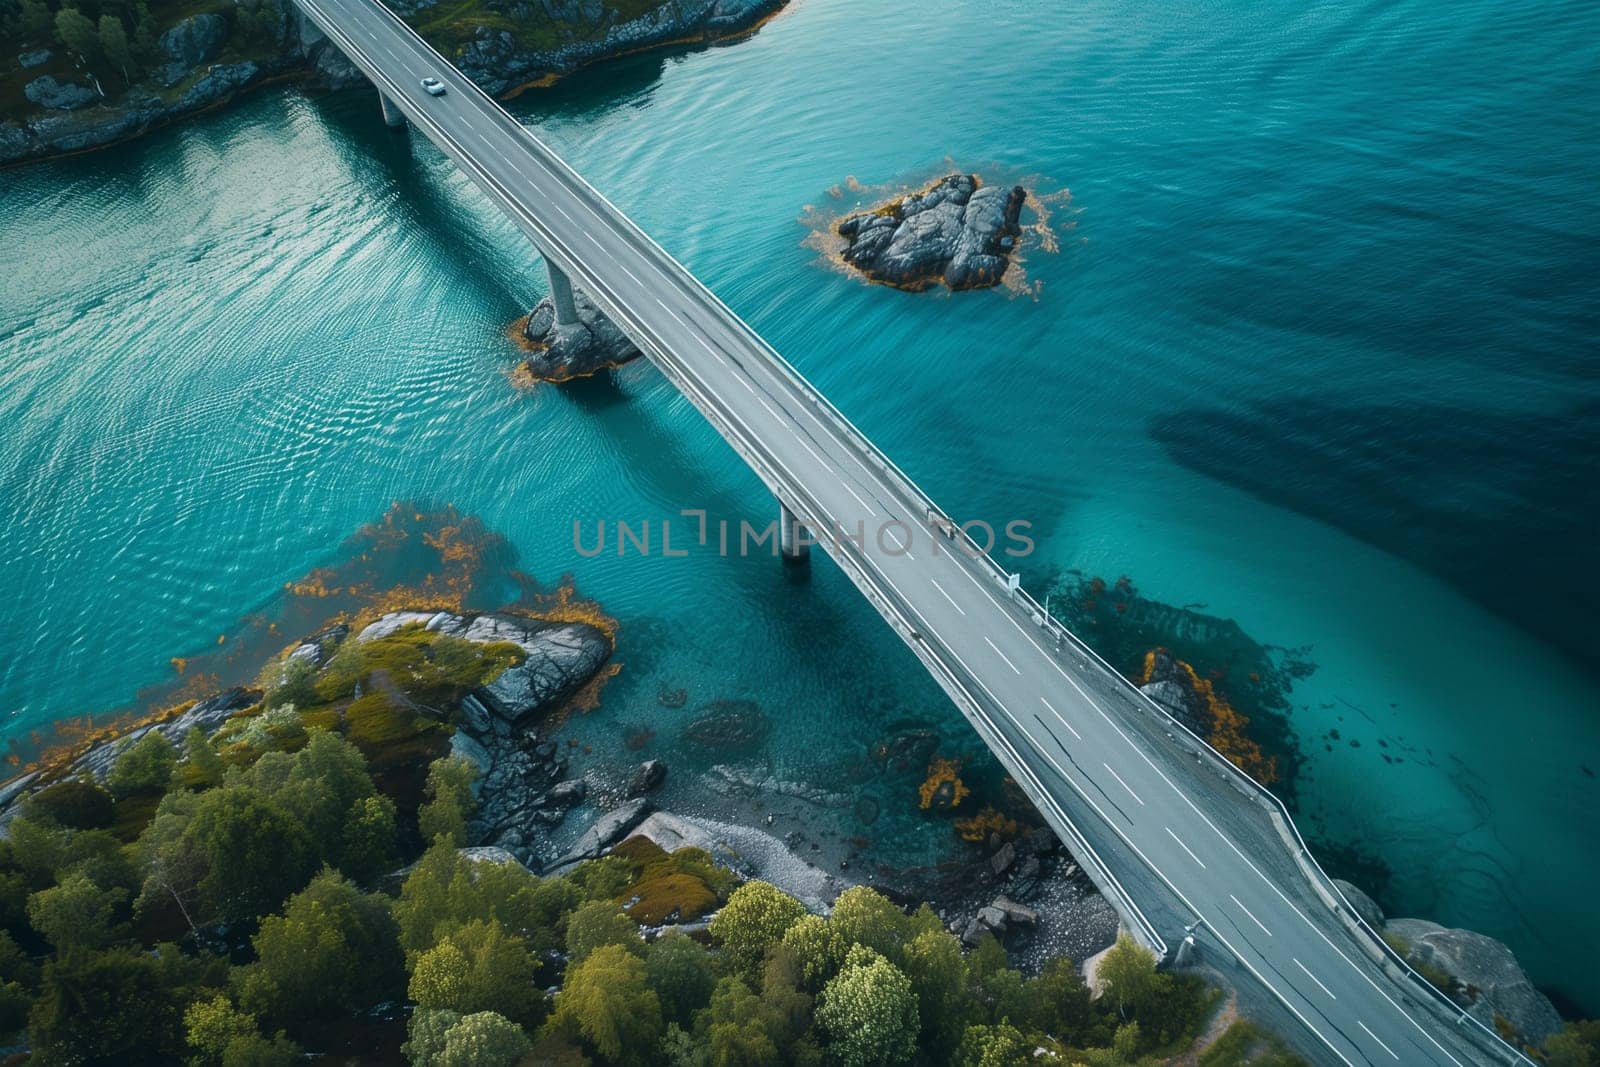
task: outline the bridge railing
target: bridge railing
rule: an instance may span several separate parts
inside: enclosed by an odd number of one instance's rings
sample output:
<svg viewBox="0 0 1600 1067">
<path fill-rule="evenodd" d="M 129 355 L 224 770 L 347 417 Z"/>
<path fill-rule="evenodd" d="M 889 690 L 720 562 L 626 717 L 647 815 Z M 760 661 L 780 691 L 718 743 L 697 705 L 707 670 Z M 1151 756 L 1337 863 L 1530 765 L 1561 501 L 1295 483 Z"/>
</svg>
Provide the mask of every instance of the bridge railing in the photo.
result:
<svg viewBox="0 0 1600 1067">
<path fill-rule="evenodd" d="M 1391 964 L 1422 990 L 1429 1001 L 1445 1010 L 1458 1024 L 1472 1028 L 1510 1061 L 1534 1064 L 1531 1059 L 1466 1010 L 1410 965 L 1351 905 L 1311 852 L 1286 806 L 1276 794 L 1235 764 L 1109 663 L 1044 607 L 958 525 L 955 529 L 969 546 L 968 554 L 1027 612 L 1034 624 L 1071 647 L 1076 652 L 1099 667 L 1125 695 L 1131 696 L 1137 706 L 1153 714 L 1160 724 L 1176 732 L 1176 738 L 1208 760 L 1215 769 L 1276 816 L 1277 827 L 1293 857 L 1324 900 L 1330 904 L 1339 920 L 1366 939 L 1374 958 Z"/>
</svg>

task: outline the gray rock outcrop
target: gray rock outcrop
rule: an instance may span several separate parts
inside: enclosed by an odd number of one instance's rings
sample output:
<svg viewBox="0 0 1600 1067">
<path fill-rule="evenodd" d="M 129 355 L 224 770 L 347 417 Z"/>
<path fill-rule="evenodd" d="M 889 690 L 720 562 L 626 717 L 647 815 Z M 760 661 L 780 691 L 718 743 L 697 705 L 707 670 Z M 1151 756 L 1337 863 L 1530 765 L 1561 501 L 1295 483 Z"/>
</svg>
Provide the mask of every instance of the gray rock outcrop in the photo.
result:
<svg viewBox="0 0 1600 1067">
<path fill-rule="evenodd" d="M 394 612 L 364 628 L 355 640 L 368 641 L 391 634 L 406 625 L 420 624 L 429 630 L 479 643 L 510 642 L 524 653 L 523 663 L 506 669 L 498 678 L 478 692 L 479 706 L 488 714 L 484 722 L 472 722 L 473 715 L 463 713 L 474 734 L 510 735 L 533 715 L 553 709 L 594 676 L 611 652 L 611 642 L 601 630 L 585 623 L 556 623 L 505 613 L 461 615 L 448 612 Z"/>
<path fill-rule="evenodd" d="M 160 733 L 175 747 L 181 746 L 189 730 L 198 728 L 207 736 L 213 733 L 232 715 L 256 704 L 262 696 L 258 691 L 236 687 L 197 702 L 178 716 L 165 722 L 143 727 L 93 747 L 72 764 L 67 776 L 87 773 L 103 783 L 122 751 L 152 731 Z"/>
<path fill-rule="evenodd" d="M 642 798 L 623 801 L 623 803 L 598 817 L 595 821 L 579 838 L 565 855 L 555 862 L 553 867 L 560 868 L 597 856 L 607 847 L 621 840 L 632 830 L 645 820 L 651 810 L 651 802 Z"/>
<path fill-rule="evenodd" d="M 1000 282 L 1020 234 L 1019 216 L 1027 194 L 1021 185 L 1008 189 L 983 186 L 975 175 L 951 174 L 924 190 L 874 210 L 849 216 L 837 226 L 837 232 L 849 242 L 843 253 L 844 260 L 875 281 L 918 292 L 940 282 L 954 290 L 990 287 Z"/>
<path fill-rule="evenodd" d="M 70 82 L 61 82 L 51 75 L 43 75 L 28 82 L 23 89 L 24 96 L 30 101 L 42 107 L 57 110 L 73 110 L 85 107 L 100 99 L 99 94 L 89 87 Z"/>
<path fill-rule="evenodd" d="M 159 39 L 158 46 L 169 61 L 159 70 L 158 79 L 162 85 L 170 87 L 180 82 L 201 64 L 215 59 L 221 52 L 229 32 L 228 21 L 220 13 L 208 12 L 188 17 L 167 30 Z"/>
<path fill-rule="evenodd" d="M 1507 946 L 1488 936 L 1464 929 L 1452 929 L 1426 920 L 1411 918 L 1389 919 L 1383 930 L 1408 946 L 1408 958 L 1414 965 L 1436 968 L 1455 980 L 1451 995 L 1484 1025 L 1495 1028 L 1497 1016 L 1504 1019 L 1522 1038 L 1537 1045 L 1562 1027 L 1562 1020 L 1549 999 L 1534 986 Z"/>
<path fill-rule="evenodd" d="M 381 639 L 411 625 L 478 643 L 508 642 L 517 646 L 525 658 L 461 701 L 457 731 L 452 738 L 452 753 L 472 761 L 479 772 L 473 788 L 478 804 L 468 829 L 471 841 L 500 848 L 535 870 L 540 866 L 540 849 L 548 830 L 563 821 L 568 810 L 585 800 L 586 788 L 582 781 L 566 782 L 567 764 L 554 742 L 543 740 L 535 720 L 554 710 L 595 675 L 611 653 L 611 642 L 600 629 L 584 623 L 555 623 L 508 613 L 391 612 L 365 627 L 354 639 L 359 642 Z"/>
<path fill-rule="evenodd" d="M 523 331 L 530 353 L 521 370 L 529 380 L 559 382 L 587 376 L 602 370 L 622 365 L 638 357 L 641 351 L 599 310 L 582 290 L 574 290 L 578 323 L 556 325 L 554 307 L 549 297 L 542 299 L 528 315 Z"/>
<path fill-rule="evenodd" d="M 1360 888 L 1346 881 L 1334 879 L 1334 884 L 1358 916 L 1376 931 L 1382 931 L 1384 923 L 1384 916 L 1381 909 L 1371 897 Z"/>
</svg>

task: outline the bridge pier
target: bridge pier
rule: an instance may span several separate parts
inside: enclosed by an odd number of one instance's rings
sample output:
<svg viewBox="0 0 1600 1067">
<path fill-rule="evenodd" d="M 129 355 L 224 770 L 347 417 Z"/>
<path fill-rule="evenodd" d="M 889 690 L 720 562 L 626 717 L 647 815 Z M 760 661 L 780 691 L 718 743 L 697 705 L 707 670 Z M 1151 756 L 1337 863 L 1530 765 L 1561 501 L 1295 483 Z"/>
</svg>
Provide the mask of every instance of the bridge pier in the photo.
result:
<svg viewBox="0 0 1600 1067">
<path fill-rule="evenodd" d="M 811 540 L 808 533 L 795 514 L 780 499 L 779 536 L 780 555 L 785 564 L 801 565 L 808 563 Z"/>
<path fill-rule="evenodd" d="M 402 111 L 381 90 L 378 92 L 383 119 L 386 125 L 392 128 L 403 128 L 406 124 L 406 119 Z"/>
<path fill-rule="evenodd" d="M 575 324 L 579 321 L 574 298 L 572 284 L 566 273 L 545 257 L 545 260 L 556 324 L 561 325 Z"/>
</svg>

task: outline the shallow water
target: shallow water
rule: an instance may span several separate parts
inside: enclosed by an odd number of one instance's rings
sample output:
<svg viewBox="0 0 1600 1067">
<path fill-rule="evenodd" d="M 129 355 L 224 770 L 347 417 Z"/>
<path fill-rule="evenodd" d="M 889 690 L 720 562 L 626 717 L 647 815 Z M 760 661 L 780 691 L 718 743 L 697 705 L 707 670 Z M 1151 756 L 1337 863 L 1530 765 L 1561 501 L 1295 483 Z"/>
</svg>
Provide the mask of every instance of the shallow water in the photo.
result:
<svg viewBox="0 0 1600 1067">
<path fill-rule="evenodd" d="M 1030 567 L 1131 576 L 1146 595 L 1236 618 L 1258 641 L 1310 648 L 1317 670 L 1294 694 L 1307 763 L 1298 790 L 1306 829 L 1386 861 L 1392 907 L 1507 938 L 1538 980 L 1600 1014 L 1600 918 L 1592 910 L 1600 733 L 1593 567 L 1594 493 L 1594 300 L 1583 283 L 1595 243 L 1597 13 L 1579 4 L 1081 5 L 962 0 L 926 7 L 802 0 L 750 40 L 724 48 L 626 59 L 515 102 L 517 112 L 752 323 L 954 514 L 1034 521 L 1040 548 Z M 564 390 L 512 391 L 504 326 L 543 292 L 540 266 L 519 237 L 425 141 L 389 134 L 366 93 L 318 98 L 272 88 L 226 111 L 111 151 L 0 174 L 0 497 L 7 519 L 1 578 L 11 623 L 0 636 L 0 694 L 13 738 L 51 720 L 124 703 L 319 562 L 397 498 L 450 502 L 510 537 L 527 569 L 550 581 L 566 571 L 622 621 L 619 674 L 598 711 L 569 725 L 580 768 L 638 759 L 624 738 L 646 724 L 674 772 L 667 799 L 686 798 L 712 756 L 678 740 L 693 709 L 719 698 L 757 701 L 773 724 L 763 755 L 776 773 L 879 799 L 883 814 L 869 828 L 841 809 L 835 832 L 868 836 L 867 855 L 884 862 L 930 862 L 949 852 L 949 828 L 914 815 L 914 782 L 873 773 L 867 750 L 907 721 L 940 730 L 946 751 L 978 750 L 956 713 L 829 563 L 795 585 L 769 560 L 582 557 L 572 550 L 572 521 L 666 519 L 685 506 L 765 523 L 772 503 L 705 422 L 646 365 Z M 910 295 L 863 285 L 819 263 L 801 216 L 851 206 L 828 191 L 846 180 L 896 187 L 939 174 L 947 160 L 999 182 L 1027 177 L 1071 200 L 1050 207 L 1060 251 L 1029 250 L 1024 272 L 1038 294 Z M 661 688 L 689 690 L 682 711 L 658 703 Z"/>
</svg>

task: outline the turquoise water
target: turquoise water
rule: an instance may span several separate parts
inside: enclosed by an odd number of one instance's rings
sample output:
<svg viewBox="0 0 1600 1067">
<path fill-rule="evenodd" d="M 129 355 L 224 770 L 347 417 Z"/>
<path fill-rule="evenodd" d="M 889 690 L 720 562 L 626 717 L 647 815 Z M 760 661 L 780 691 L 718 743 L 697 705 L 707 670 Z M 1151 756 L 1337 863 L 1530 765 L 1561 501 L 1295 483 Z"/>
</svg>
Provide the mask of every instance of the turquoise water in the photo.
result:
<svg viewBox="0 0 1600 1067">
<path fill-rule="evenodd" d="M 1390 906 L 1508 939 L 1539 981 L 1600 1014 L 1600 916 L 1593 911 L 1600 732 L 1592 574 L 1549 564 L 1591 558 L 1596 520 L 1592 268 L 1598 15 L 1580 4 L 1127 5 L 957 1 L 907 10 L 895 4 L 802 0 L 750 40 L 732 47 L 624 60 L 516 101 L 517 112 L 748 319 L 955 514 L 1033 520 L 1041 546 L 1032 566 L 1131 576 L 1146 595 L 1234 617 L 1261 642 L 1310 647 L 1317 670 L 1294 693 L 1307 764 L 1299 789 L 1305 826 L 1322 840 L 1354 843 L 1391 866 Z M 571 522 L 672 517 L 681 506 L 765 522 L 772 505 L 729 449 L 647 365 L 566 390 L 512 391 L 504 326 L 543 292 L 540 268 L 517 233 L 426 143 L 386 133 L 367 94 L 314 98 L 275 88 L 221 113 L 101 154 L 0 173 L 0 497 L 6 517 L 0 691 L 11 738 L 51 720 L 120 704 L 174 674 L 168 658 L 202 650 L 399 498 L 452 503 L 504 533 L 543 580 L 568 572 L 622 622 L 619 674 L 598 711 L 568 727 L 596 768 L 638 758 L 623 738 L 649 724 L 683 799 L 705 762 L 676 738 L 693 709 L 715 699 L 755 700 L 773 723 L 763 757 L 775 772 L 882 801 L 866 855 L 889 863 L 930 862 L 948 851 L 949 830 L 910 813 L 909 786 L 863 770 L 866 749 L 908 720 L 939 730 L 949 751 L 977 747 L 953 710 L 830 564 L 798 586 L 765 560 L 579 557 Z M 949 161 L 1003 181 L 1029 176 L 1071 200 L 1051 206 L 1060 251 L 1029 250 L 1024 268 L 1036 294 L 909 295 L 860 284 L 822 264 L 800 220 L 851 175 L 870 186 L 917 183 Z M 661 707 L 660 688 L 688 688 L 687 710 Z"/>
</svg>

